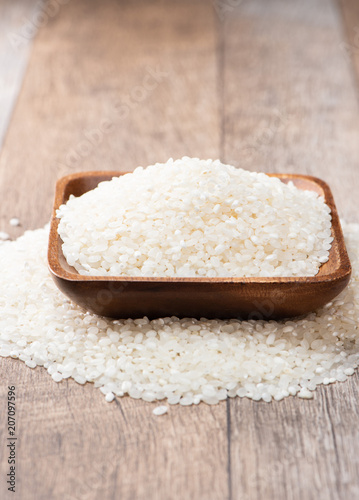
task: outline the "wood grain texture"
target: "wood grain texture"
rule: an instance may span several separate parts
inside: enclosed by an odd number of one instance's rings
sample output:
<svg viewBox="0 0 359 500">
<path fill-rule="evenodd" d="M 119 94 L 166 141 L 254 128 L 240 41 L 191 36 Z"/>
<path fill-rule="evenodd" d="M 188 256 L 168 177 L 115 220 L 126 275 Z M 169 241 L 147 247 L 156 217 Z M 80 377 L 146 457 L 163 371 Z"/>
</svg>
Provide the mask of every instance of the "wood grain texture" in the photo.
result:
<svg viewBox="0 0 359 500">
<path fill-rule="evenodd" d="M 349 221 L 357 220 L 357 202 L 356 193 L 359 189 L 359 178 L 357 174 L 359 151 L 358 131 L 359 127 L 359 111 L 354 80 L 340 45 L 343 40 L 342 23 L 334 0 L 305 0 L 300 2 L 281 0 L 267 2 L 263 0 L 243 1 L 227 14 L 222 41 L 223 62 L 224 152 L 225 161 L 253 170 L 299 173 L 322 177 L 332 188 L 339 213 Z"/>
<path fill-rule="evenodd" d="M 359 436 L 358 425 L 359 414 L 357 405 L 359 377 L 355 375 L 344 384 L 338 383 L 329 387 L 322 387 L 317 390 L 314 401 L 299 401 L 291 397 L 278 404 L 257 403 L 246 400 L 230 400 L 231 458 L 232 498 L 245 500 L 278 499 L 295 500 L 299 499 L 314 500 L 332 500 L 357 498 L 359 494 L 358 476 L 359 472 L 358 449 Z"/>
<path fill-rule="evenodd" d="M 58 177 L 75 171 L 92 170 L 132 170 L 138 166 L 185 155 L 205 157 L 218 157 L 220 139 L 216 71 L 216 40 L 215 19 L 212 7 L 202 2 L 174 2 L 152 1 L 139 2 L 108 0 L 100 3 L 91 0 L 76 2 L 72 1 L 62 6 L 58 15 L 50 20 L 38 33 L 12 128 L 9 132 L 0 162 L 0 196 L 3 200 L 2 221 L 5 225 L 7 214 L 16 215 L 23 221 L 24 227 L 34 228 L 49 221 L 55 182 Z M 22 192 L 42 192 L 34 204 L 30 195 L 14 206 L 13 199 L 23 197 Z M 32 172 L 31 176 L 22 175 L 25 169 Z"/>
<path fill-rule="evenodd" d="M 21 86 L 29 55 L 31 48 L 32 36 L 36 30 L 36 26 L 32 26 L 31 22 L 38 9 L 38 0 L 20 0 L 15 2 L 11 0 L 3 0 L 0 4 L 0 111 L 0 147 L 2 145 L 9 123 L 14 106 Z"/>
<path fill-rule="evenodd" d="M 108 405 L 101 393 L 90 384 L 81 386 L 70 380 L 56 385 L 43 368 L 29 369 L 19 361 L 0 360 L 2 379 L 0 394 L 1 402 L 1 416 L 5 418 L 6 410 L 7 384 L 16 384 L 17 400 L 17 481 L 15 498 L 23 500 L 40 500 L 155 499 L 202 499 L 221 499 L 227 497 L 226 457 L 227 451 L 225 403 L 214 407 L 203 405 L 195 407 L 171 407 L 168 415 L 158 418 L 151 413 L 158 403 L 151 404 L 126 397 Z M 0 472 L 1 476 L 0 495 L 2 499 L 11 498 L 5 488 L 4 478 L 8 470 L 5 446 L 1 446 L 0 455 L 1 465 Z M 0 443 L 5 444 L 5 425 L 0 427 Z"/>
<path fill-rule="evenodd" d="M 354 72 L 353 78 L 356 80 L 357 88 L 359 84 L 359 3 L 355 0 L 337 0 L 340 13 L 343 23 L 343 29 L 340 43 L 339 45 L 342 57 L 344 58 L 348 66 L 349 70 Z"/>
<path fill-rule="evenodd" d="M 345 38 L 338 9 L 332 0 L 279 1 L 253 0 L 215 0 L 214 5 L 198 0 L 145 1 L 79 0 L 66 3 L 38 32 L 24 82 L 0 158 L 0 228 L 15 237 L 25 229 L 38 227 L 50 219 L 55 180 L 63 174 L 87 170 L 131 170 L 135 167 L 187 154 L 202 157 L 218 157 L 253 170 L 302 173 L 323 177 L 332 188 L 340 213 L 356 221 L 357 168 L 359 123 L 355 82 L 350 65 L 338 46 Z M 17 498 L 29 500 L 134 500 L 211 500 L 236 499 L 317 500 L 358 498 L 358 375 L 345 383 L 319 389 L 313 402 L 290 398 L 279 403 L 267 404 L 235 399 L 215 406 L 171 407 L 168 414 L 158 419 L 151 414 L 155 405 L 124 397 L 108 405 L 99 391 L 90 385 L 80 386 L 71 380 L 56 385 L 42 368 L 31 370 L 15 359 L 0 359 L 0 421 L 5 422 L 7 384 L 17 386 L 18 465 Z M 10 498 L 3 479 L 6 473 L 5 424 L 0 425 L 0 499 Z M 16 215 L 22 220 L 22 228 L 9 228 L 8 219 Z M 348 20 L 355 13 L 354 2 L 344 2 Z"/>
</svg>

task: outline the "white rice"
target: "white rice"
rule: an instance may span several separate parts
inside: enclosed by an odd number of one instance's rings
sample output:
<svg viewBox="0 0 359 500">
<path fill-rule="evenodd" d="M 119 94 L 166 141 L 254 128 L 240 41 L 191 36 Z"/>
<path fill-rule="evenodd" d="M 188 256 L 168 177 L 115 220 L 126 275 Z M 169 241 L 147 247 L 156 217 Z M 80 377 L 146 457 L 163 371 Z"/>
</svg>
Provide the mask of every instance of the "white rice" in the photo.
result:
<svg viewBox="0 0 359 500">
<path fill-rule="evenodd" d="M 118 276 L 239 277 L 315 276 L 323 262 L 327 262 L 332 241 L 330 209 L 316 192 L 299 190 L 291 183 L 287 185 L 262 173 L 253 173 L 214 161 L 183 157 L 179 160 L 137 169 L 132 173 L 102 183 L 95 189 L 77 198 L 73 197 L 58 210 L 59 233 L 63 241 L 63 252 L 69 265 L 73 266 L 81 275 L 104 276 Z"/>
<path fill-rule="evenodd" d="M 0 232 L 0 240 L 9 240 L 10 238 L 9 234 L 5 232 L 1 231 Z"/>
<path fill-rule="evenodd" d="M 321 310 L 299 319 L 287 321 L 252 321 L 163 318 L 151 321 L 147 319 L 110 320 L 86 313 L 70 301 L 57 289 L 48 273 L 46 255 L 47 251 L 48 229 L 30 230 L 17 240 L 0 243 L 0 259 L 3 267 L 0 276 L 0 356 L 20 359 L 30 367 L 44 366 L 55 382 L 72 377 L 77 383 L 93 382 L 111 402 L 115 396 L 129 395 L 146 401 L 167 400 L 168 404 L 192 405 L 203 401 L 209 404 L 215 404 L 224 399 L 237 396 L 266 401 L 279 400 L 292 394 L 308 399 L 317 386 L 345 380 L 354 373 L 359 361 L 359 224 L 344 225 L 346 240 L 353 267 L 353 274 L 349 287 L 336 299 Z"/>
<path fill-rule="evenodd" d="M 10 219 L 9 224 L 14 227 L 20 226 L 21 225 L 20 220 L 16 217 L 14 217 Z"/>
<path fill-rule="evenodd" d="M 157 406 L 157 407 L 153 409 L 153 414 L 157 416 L 165 415 L 164 414 L 168 412 L 168 407 L 163 405 L 159 406 Z"/>
</svg>

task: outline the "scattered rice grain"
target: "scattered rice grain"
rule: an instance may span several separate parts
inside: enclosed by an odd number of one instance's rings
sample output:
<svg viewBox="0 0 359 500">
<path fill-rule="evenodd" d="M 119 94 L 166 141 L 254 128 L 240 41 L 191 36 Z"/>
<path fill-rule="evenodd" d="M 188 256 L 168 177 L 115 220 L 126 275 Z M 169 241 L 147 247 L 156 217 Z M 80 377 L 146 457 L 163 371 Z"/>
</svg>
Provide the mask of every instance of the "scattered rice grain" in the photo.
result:
<svg viewBox="0 0 359 500">
<path fill-rule="evenodd" d="M 163 415 L 168 412 L 168 407 L 163 405 L 161 406 L 159 406 L 153 409 L 153 414 L 157 416 L 159 416 Z"/>
</svg>

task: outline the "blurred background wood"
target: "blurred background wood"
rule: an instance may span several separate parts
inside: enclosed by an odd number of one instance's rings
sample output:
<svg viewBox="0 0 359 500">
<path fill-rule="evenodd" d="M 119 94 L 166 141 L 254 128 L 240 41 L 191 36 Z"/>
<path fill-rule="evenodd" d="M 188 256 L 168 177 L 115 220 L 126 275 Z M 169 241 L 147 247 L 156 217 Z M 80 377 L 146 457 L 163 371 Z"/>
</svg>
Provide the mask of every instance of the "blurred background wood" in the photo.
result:
<svg viewBox="0 0 359 500">
<path fill-rule="evenodd" d="M 341 216 L 348 220 L 355 220 L 358 206 L 355 194 L 359 189 L 359 177 L 357 173 L 357 160 L 359 156 L 357 88 L 350 65 L 351 61 L 341 47 L 346 41 L 340 13 L 335 2 L 328 0 L 304 0 L 300 2 L 282 0 L 262 1 L 243 1 L 238 8 L 229 13 L 227 22 L 223 27 L 223 70 L 224 142 L 223 149 L 225 161 L 253 170 L 310 174 L 325 179 L 331 187 Z M 355 24 L 351 15 L 348 11 L 345 15 Z M 359 15 L 356 6 L 357 20 Z"/>
<path fill-rule="evenodd" d="M 12 0 L 2 0 L 0 3 L 0 111 L 0 148 L 9 124 L 9 120 L 18 95 L 23 78 L 31 48 L 32 39 L 37 30 L 35 26 L 28 26 L 28 19 L 35 15 L 41 8 L 38 0 L 18 0 L 15 2 Z"/>
<path fill-rule="evenodd" d="M 50 4 L 42 4 L 45 14 L 33 44 L 25 44 L 23 51 L 9 56 L 7 32 L 19 34 L 26 16 L 36 22 L 32 3 L 3 1 L 0 6 L 0 24 L 0 73 L 7 82 L 0 94 L 2 124 L 8 124 L 27 58 L 27 50 L 31 49 L 30 61 L 0 156 L 0 229 L 16 237 L 25 229 L 43 226 L 50 217 L 55 180 L 62 175 L 80 170 L 131 170 L 137 166 L 184 155 L 216 158 L 254 170 L 311 174 L 324 178 L 332 187 L 340 213 L 349 220 L 358 220 L 356 194 L 358 187 L 357 162 L 359 143 L 358 85 L 355 73 L 359 51 L 344 49 L 359 22 L 359 10 L 354 0 L 341 0 L 341 10 L 334 0 L 281 0 L 147 1 L 85 0 L 58 2 L 57 12 L 47 10 Z M 136 499 L 185 500 L 260 499 L 343 499 L 359 497 L 359 442 L 358 381 L 357 374 L 345 383 L 319 389 L 313 402 L 291 398 L 278 403 L 268 404 L 236 399 L 212 407 L 202 404 L 196 407 L 170 407 L 168 415 L 158 418 L 151 413 L 155 405 L 124 397 L 109 405 L 92 385 L 80 386 L 71 380 L 56 385 L 43 369 L 30 370 L 19 361 L 1 358 L 0 416 L 5 423 L 7 384 L 17 386 L 18 466 L 17 498 L 29 500 Z M 4 481 L 7 470 L 4 423 L 0 428 L 0 498 L 11 498 Z M 9 227 L 9 219 L 18 215 L 23 225 L 19 228 Z"/>
</svg>

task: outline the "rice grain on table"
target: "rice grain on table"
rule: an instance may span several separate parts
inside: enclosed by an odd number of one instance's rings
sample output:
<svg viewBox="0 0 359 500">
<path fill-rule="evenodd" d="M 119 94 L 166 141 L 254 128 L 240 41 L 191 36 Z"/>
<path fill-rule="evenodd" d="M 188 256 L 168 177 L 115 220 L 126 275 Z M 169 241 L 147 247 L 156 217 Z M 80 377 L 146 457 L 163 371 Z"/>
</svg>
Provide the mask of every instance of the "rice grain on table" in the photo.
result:
<svg viewBox="0 0 359 500">
<path fill-rule="evenodd" d="M 67 262 L 83 275 L 98 276 L 113 276 L 246 277 L 315 276 L 323 262 L 327 262 L 332 241 L 330 209 L 316 192 L 299 190 L 292 183 L 286 184 L 266 174 L 251 172 L 215 161 L 183 157 L 179 160 L 137 169 L 133 172 L 102 183 L 96 188 L 77 198 L 73 196 L 56 213 L 60 219 L 58 231 L 63 241 L 62 249 Z"/>
<path fill-rule="evenodd" d="M 48 272 L 47 263 L 48 228 L 27 232 L 15 241 L 0 242 L 0 258 L 2 265 L 0 276 L 0 356 L 20 359 L 30 367 L 43 366 L 55 382 L 72 377 L 77 383 L 93 382 L 109 402 L 116 396 L 120 397 L 126 395 L 148 401 L 166 400 L 168 404 L 192 405 L 203 401 L 209 404 L 215 404 L 229 397 L 247 397 L 257 401 L 280 400 L 290 395 L 310 398 L 318 385 L 347 380 L 358 366 L 359 354 L 359 224 L 343 225 L 346 241 L 353 268 L 350 284 L 336 299 L 321 310 L 303 317 L 286 321 L 255 321 L 161 318 L 151 321 L 146 318 L 118 320 L 111 320 L 87 313 L 71 302 L 57 289 Z"/>
<path fill-rule="evenodd" d="M 8 240 L 10 239 L 10 238 L 9 234 L 5 232 L 1 231 L 0 232 L 0 243 L 2 239 L 3 241 Z"/>
<path fill-rule="evenodd" d="M 20 220 L 16 217 L 14 217 L 10 219 L 9 224 L 12 226 L 17 227 L 15 226 L 19 226 L 21 225 Z"/>
<path fill-rule="evenodd" d="M 168 409 L 168 407 L 163 405 L 159 406 L 157 406 L 157 407 L 153 409 L 153 414 L 156 416 L 161 416 L 167 413 Z"/>
</svg>

